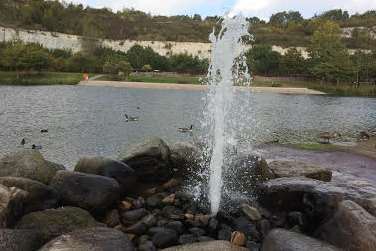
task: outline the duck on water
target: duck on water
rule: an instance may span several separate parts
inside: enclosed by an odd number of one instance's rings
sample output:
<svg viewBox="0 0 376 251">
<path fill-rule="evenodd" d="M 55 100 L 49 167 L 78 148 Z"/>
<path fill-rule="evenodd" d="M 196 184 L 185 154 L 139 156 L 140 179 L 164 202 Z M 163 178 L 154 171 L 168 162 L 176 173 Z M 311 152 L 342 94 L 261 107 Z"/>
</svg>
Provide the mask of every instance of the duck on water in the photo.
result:
<svg viewBox="0 0 376 251">
<path fill-rule="evenodd" d="M 124 114 L 125 118 L 126 118 L 126 122 L 138 121 L 139 119 L 139 117 L 135 117 L 129 116 L 126 114 Z"/>
<path fill-rule="evenodd" d="M 178 128 L 178 131 L 182 133 L 186 133 L 194 131 L 193 130 L 193 125 L 192 125 L 188 128 Z"/>
</svg>

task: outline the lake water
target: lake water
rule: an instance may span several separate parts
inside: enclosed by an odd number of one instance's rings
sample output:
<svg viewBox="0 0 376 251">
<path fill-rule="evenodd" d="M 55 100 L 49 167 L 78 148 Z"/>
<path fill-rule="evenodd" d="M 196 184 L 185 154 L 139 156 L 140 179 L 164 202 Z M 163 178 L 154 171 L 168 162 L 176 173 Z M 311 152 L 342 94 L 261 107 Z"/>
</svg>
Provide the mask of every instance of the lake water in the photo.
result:
<svg viewBox="0 0 376 251">
<path fill-rule="evenodd" d="M 0 155 L 23 148 L 20 144 L 22 138 L 26 138 L 27 144 L 24 148 L 30 148 L 31 144 L 43 145 L 42 152 L 47 159 L 63 164 L 71 169 L 80 157 L 100 155 L 115 157 L 130 144 L 139 142 L 148 136 L 158 136 L 170 143 L 193 140 L 194 136 L 187 134 L 182 134 L 177 131 L 177 127 L 186 127 L 192 124 L 198 125 L 204 108 L 203 91 L 139 89 L 105 87 L 59 86 L 20 87 L 0 86 Z M 366 98 L 337 97 L 306 95 L 286 95 L 270 93 L 255 93 L 251 95 L 251 106 L 245 109 L 250 120 L 244 122 L 239 139 L 246 148 L 253 143 L 267 142 L 279 137 L 281 143 L 313 142 L 317 140 L 317 134 L 322 131 L 340 131 L 349 140 L 355 137 L 359 131 L 376 127 L 376 99 Z M 134 116 L 139 116 L 139 121 L 126 123 L 124 113 Z M 41 134 L 40 129 L 49 129 L 48 134 Z"/>
</svg>

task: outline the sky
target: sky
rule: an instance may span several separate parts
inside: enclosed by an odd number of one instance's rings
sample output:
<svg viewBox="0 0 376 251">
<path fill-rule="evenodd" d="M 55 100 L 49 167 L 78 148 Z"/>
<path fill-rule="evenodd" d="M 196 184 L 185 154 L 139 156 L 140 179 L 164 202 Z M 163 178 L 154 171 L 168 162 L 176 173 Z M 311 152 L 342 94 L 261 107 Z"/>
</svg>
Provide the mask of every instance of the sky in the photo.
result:
<svg viewBox="0 0 376 251">
<path fill-rule="evenodd" d="M 116 11 L 125 8 L 132 8 L 156 15 L 192 15 L 196 13 L 205 16 L 222 15 L 227 12 L 236 14 L 240 12 L 247 16 L 256 16 L 267 21 L 271 15 L 276 12 L 292 10 L 301 12 L 304 17 L 308 18 L 321 13 L 327 10 L 340 8 L 348 11 L 352 14 L 357 12 L 361 13 L 368 10 L 376 10 L 376 0 L 110 0 L 64 0 L 67 2 L 71 1 L 75 3 L 80 3 L 98 8 L 107 7 Z"/>
</svg>

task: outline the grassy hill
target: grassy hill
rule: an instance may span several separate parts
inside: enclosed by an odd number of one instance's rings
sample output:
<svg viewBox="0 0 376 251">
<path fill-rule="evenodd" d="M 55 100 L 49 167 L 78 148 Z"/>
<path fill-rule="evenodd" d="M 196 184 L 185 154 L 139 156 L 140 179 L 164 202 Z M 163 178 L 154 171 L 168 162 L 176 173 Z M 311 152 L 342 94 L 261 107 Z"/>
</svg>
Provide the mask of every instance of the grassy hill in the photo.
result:
<svg viewBox="0 0 376 251">
<path fill-rule="evenodd" d="M 79 5 L 62 3 L 57 1 L 31 0 L 0 0 L 0 24 L 9 26 L 58 32 L 102 38 L 120 39 L 167 41 L 208 42 L 208 36 L 212 29 L 220 18 L 216 16 L 203 18 L 199 15 L 189 16 L 155 16 L 139 11 L 127 9 L 115 13 L 108 9 L 96 9 Z M 376 32 L 376 10 L 350 16 L 347 11 L 337 10 L 332 10 L 308 19 L 303 19 L 299 12 L 282 12 L 274 14 L 267 23 L 256 17 L 247 18 L 251 24 L 251 30 L 255 35 L 257 44 L 279 45 L 284 47 L 301 46 L 307 46 L 313 33 L 319 26 L 322 21 L 329 20 L 335 21 L 342 27 L 363 27 L 352 31 L 352 37 L 342 38 L 348 48 L 355 48 L 374 49 L 376 44 L 371 37 L 371 31 Z"/>
</svg>

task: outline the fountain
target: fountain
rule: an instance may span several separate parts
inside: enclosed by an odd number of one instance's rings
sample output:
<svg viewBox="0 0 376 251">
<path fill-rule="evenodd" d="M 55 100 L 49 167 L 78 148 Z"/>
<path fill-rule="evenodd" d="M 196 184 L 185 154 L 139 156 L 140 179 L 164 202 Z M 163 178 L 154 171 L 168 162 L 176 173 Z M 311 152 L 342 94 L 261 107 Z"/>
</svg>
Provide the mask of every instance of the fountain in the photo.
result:
<svg viewBox="0 0 376 251">
<path fill-rule="evenodd" d="M 205 120 L 203 126 L 207 130 L 209 134 L 205 141 L 207 148 L 205 154 L 205 165 L 210 169 L 209 178 L 209 190 L 208 195 L 212 214 L 216 214 L 220 207 L 223 185 L 223 181 L 222 177 L 223 169 L 233 155 L 229 153 L 236 148 L 237 120 L 240 116 L 234 116 L 234 100 L 238 96 L 234 86 L 245 85 L 249 85 L 250 81 L 245 55 L 246 49 L 245 42 L 251 37 L 248 31 L 248 23 L 242 15 L 233 17 L 225 16 L 221 24 L 221 28 L 217 33 L 215 29 L 209 38 L 212 44 L 211 62 L 207 78 L 209 89 L 207 97 L 207 109 L 204 113 Z"/>
</svg>

